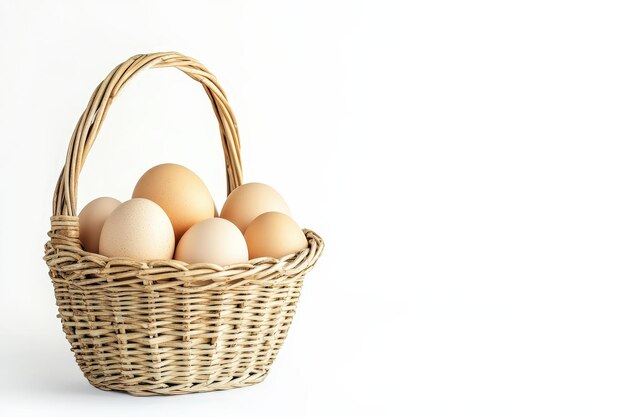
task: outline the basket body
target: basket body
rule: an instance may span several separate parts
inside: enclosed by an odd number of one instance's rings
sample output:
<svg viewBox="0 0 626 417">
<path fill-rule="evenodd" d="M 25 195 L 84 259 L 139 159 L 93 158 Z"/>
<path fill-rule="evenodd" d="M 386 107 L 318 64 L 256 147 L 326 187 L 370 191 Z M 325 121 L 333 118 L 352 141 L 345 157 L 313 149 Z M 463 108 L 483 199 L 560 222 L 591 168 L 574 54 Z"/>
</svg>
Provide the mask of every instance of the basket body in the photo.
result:
<svg viewBox="0 0 626 417">
<path fill-rule="evenodd" d="M 79 366 L 91 384 L 103 390 L 120 390 L 137 395 L 179 394 L 236 388 L 261 382 L 265 377 L 285 339 L 294 315 L 304 277 L 321 253 L 323 242 L 312 231 L 306 231 L 311 247 L 298 255 L 272 261 L 268 258 L 255 265 L 242 265 L 224 269 L 207 265 L 186 265 L 177 261 L 158 261 L 147 263 L 110 258 L 85 252 L 78 246 L 48 242 L 46 254 L 63 329 Z M 62 223 L 73 221 L 66 218 Z"/>
<path fill-rule="evenodd" d="M 225 267 L 208 264 L 189 264 L 173 260 L 139 261 L 123 258 L 111 258 L 84 251 L 79 240 L 79 224 L 76 207 L 78 177 L 113 99 L 133 76 L 145 69 L 170 67 L 177 68 L 202 85 L 210 100 L 219 125 L 225 158 L 228 194 L 242 183 L 242 178 L 237 123 L 223 91 L 212 74 L 195 59 L 173 52 L 135 55 L 116 67 L 97 87 L 77 125 L 69 145 L 66 161 L 58 181 L 53 198 L 53 214 L 44 259 L 48 265 L 63 329 L 79 366 L 91 384 L 103 390 L 121 390 L 136 395 L 182 394 L 242 387 L 260 382 L 264 379 L 285 339 L 293 318 L 305 274 L 314 266 L 324 247 L 322 239 L 312 231 L 304 229 L 309 244 L 306 249 L 279 259 L 261 258 L 242 264 Z"/>
<path fill-rule="evenodd" d="M 246 281 L 204 279 L 203 274 L 196 274 L 191 281 L 164 277 L 181 273 L 173 266 L 113 262 L 77 252 L 80 258 L 50 267 L 50 271 L 63 328 L 79 366 L 91 384 L 103 390 L 123 390 L 135 395 L 180 394 L 234 388 L 254 384 L 263 380 L 283 343 L 294 315 L 304 276 L 309 267 L 289 276 L 278 268 L 265 279 Z M 50 257 L 58 261 L 55 249 L 49 245 Z M 209 271 L 205 276 L 215 275 L 215 271 Z"/>
</svg>

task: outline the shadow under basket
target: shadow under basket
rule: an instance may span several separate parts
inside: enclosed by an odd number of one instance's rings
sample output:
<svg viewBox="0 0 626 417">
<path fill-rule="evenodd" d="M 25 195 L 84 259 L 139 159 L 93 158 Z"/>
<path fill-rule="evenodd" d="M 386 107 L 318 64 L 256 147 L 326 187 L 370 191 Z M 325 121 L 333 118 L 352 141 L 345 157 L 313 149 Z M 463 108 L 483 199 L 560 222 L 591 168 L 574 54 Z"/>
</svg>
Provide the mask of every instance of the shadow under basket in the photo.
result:
<svg viewBox="0 0 626 417">
<path fill-rule="evenodd" d="M 45 260 L 49 268 L 63 329 L 79 366 L 91 384 L 103 390 L 122 390 L 134 395 L 164 395 L 211 391 L 247 386 L 263 381 L 285 339 L 294 316 L 305 274 L 314 266 L 324 247 L 322 239 L 311 230 L 303 229 L 309 246 L 297 253 L 279 259 L 263 258 L 225 268 L 210 264 L 187 264 L 176 260 L 139 261 L 123 258 L 111 258 L 84 251 L 78 238 L 79 224 L 76 209 L 78 176 L 113 98 L 133 75 L 145 68 L 176 67 L 202 84 L 212 103 L 220 128 L 226 163 L 228 193 L 242 183 L 239 143 L 236 121 L 224 94 L 214 76 L 195 60 L 177 53 L 157 53 L 135 56 L 116 67 L 96 89 L 74 132 L 66 161 L 55 190 L 49 240 L 45 246 Z"/>
</svg>

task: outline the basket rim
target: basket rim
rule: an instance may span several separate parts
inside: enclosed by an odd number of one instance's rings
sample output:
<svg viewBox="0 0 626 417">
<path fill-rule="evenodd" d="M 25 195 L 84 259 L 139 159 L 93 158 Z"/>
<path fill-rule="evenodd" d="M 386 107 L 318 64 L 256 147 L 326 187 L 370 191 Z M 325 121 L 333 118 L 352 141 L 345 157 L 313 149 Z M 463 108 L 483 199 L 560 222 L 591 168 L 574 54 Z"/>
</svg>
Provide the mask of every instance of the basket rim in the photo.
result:
<svg viewBox="0 0 626 417">
<path fill-rule="evenodd" d="M 50 239 L 46 244 L 46 253 L 44 258 L 50 269 L 62 273 L 63 278 L 76 284 L 86 284 L 100 282 L 104 277 L 111 285 L 150 281 L 152 284 L 166 281 L 170 284 L 173 280 L 186 284 L 202 284 L 203 288 L 214 286 L 239 286 L 246 283 L 271 283 L 284 280 L 297 275 L 304 270 L 312 268 L 324 249 L 324 243 L 321 237 L 313 231 L 305 228 L 304 232 L 308 242 L 307 248 L 295 253 L 279 258 L 265 257 L 253 259 L 246 263 L 223 266 L 207 263 L 197 263 L 191 264 L 176 260 L 162 260 L 140 261 L 129 258 L 117 257 L 110 258 L 106 256 L 85 251 L 82 247 L 73 244 L 55 243 Z"/>
</svg>

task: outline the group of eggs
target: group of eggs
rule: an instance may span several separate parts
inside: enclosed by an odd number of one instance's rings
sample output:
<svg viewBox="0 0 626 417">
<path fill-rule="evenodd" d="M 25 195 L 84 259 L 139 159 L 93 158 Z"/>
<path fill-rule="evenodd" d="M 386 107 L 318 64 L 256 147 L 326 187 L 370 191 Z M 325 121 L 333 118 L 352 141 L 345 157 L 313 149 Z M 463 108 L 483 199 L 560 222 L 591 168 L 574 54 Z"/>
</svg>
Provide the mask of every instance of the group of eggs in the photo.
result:
<svg viewBox="0 0 626 417">
<path fill-rule="evenodd" d="M 223 266 L 244 263 L 251 259 L 266 257 L 279 258 L 305 249 L 308 244 L 303 232 L 291 218 L 289 209 L 283 198 L 270 186 L 259 183 L 250 183 L 239 186 L 228 196 L 219 217 L 212 196 L 203 181 L 191 170 L 177 164 L 162 164 L 149 169 L 139 180 L 135 187 L 131 199 L 123 203 L 113 198 L 103 197 L 94 200 L 85 206 L 79 215 L 79 238 L 86 251 L 112 257 L 125 257 L 140 260 L 174 259 L 189 263 L 209 263 Z"/>
</svg>

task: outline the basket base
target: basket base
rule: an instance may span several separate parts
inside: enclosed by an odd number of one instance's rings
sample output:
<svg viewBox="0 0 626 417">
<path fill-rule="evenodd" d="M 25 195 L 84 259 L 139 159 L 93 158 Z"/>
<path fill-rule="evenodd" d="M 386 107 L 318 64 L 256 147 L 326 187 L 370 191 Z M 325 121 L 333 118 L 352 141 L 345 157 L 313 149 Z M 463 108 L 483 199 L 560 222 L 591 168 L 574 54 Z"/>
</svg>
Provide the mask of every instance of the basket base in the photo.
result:
<svg viewBox="0 0 626 417">
<path fill-rule="evenodd" d="M 177 395 L 206 392 L 239 388 L 254 385 L 260 383 L 266 378 L 268 371 L 258 373 L 254 373 L 226 381 L 218 381 L 189 384 L 138 384 L 130 385 L 117 382 L 98 380 L 93 380 L 87 377 L 90 384 L 99 389 L 105 391 L 114 391 L 126 393 L 135 396 Z"/>
</svg>

